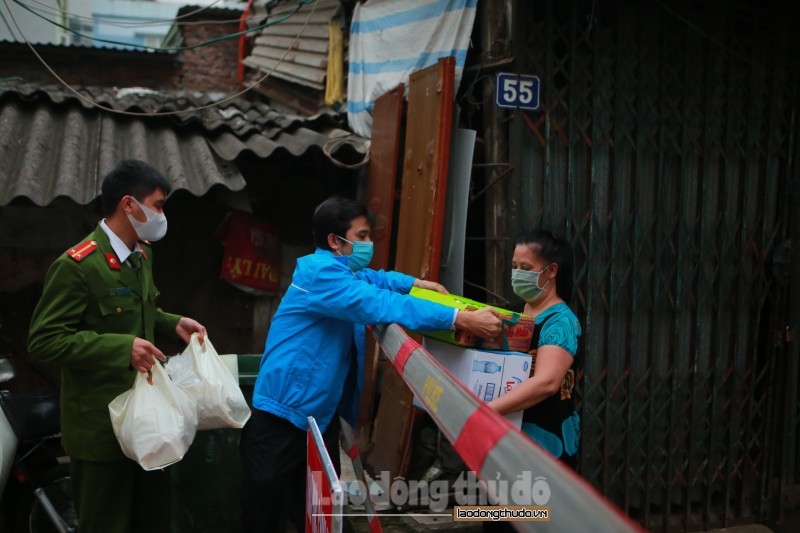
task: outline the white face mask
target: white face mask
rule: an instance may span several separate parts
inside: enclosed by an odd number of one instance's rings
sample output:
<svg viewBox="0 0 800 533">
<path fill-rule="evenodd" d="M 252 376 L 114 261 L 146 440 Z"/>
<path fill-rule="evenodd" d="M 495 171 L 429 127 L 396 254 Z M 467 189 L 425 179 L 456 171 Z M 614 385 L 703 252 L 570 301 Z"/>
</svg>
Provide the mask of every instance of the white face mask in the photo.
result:
<svg viewBox="0 0 800 533">
<path fill-rule="evenodd" d="M 166 216 L 162 213 L 158 213 L 144 205 L 132 197 L 134 201 L 141 209 L 146 217 L 146 222 L 141 222 L 135 219 L 131 214 L 126 214 L 131 223 L 139 239 L 152 242 L 157 241 L 164 237 L 167 231 L 167 221 Z"/>
</svg>

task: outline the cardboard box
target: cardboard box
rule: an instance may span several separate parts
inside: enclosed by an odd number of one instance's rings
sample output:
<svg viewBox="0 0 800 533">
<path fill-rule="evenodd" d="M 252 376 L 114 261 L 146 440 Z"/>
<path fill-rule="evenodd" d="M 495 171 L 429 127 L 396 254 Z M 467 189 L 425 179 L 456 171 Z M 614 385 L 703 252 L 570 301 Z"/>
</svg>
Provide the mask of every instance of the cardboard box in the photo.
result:
<svg viewBox="0 0 800 533">
<path fill-rule="evenodd" d="M 438 361 L 481 400 L 485 402 L 493 401 L 529 377 L 532 357 L 528 354 L 517 352 L 500 352 L 461 347 L 429 338 L 423 338 L 423 347 Z M 522 411 L 505 416 L 515 427 L 521 427 Z M 414 405 L 424 409 L 423 404 L 414 397 Z"/>
<path fill-rule="evenodd" d="M 527 352 L 534 332 L 535 321 L 533 317 L 496 307 L 490 306 L 500 312 L 500 318 L 504 320 L 504 336 L 508 346 L 504 346 L 503 338 L 497 338 L 494 343 L 480 338 L 467 331 L 459 329 L 455 331 L 447 330 L 425 333 L 423 335 L 452 344 L 469 347 L 476 347 L 489 350 L 506 350 L 512 352 Z M 435 291 L 415 287 L 409 292 L 412 296 L 466 311 L 473 311 L 487 306 L 488 305 L 460 296 L 451 294 L 444 295 Z"/>
</svg>

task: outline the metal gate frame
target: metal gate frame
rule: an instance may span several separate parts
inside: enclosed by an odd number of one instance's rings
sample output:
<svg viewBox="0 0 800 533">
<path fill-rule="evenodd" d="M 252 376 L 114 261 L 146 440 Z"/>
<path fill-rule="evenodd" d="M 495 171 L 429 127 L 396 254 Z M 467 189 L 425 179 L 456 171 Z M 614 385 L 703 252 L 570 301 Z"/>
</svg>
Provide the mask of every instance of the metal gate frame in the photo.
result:
<svg viewBox="0 0 800 533">
<path fill-rule="evenodd" d="M 797 181 L 798 47 L 786 16 L 754 6 L 750 14 L 705 3 L 600 1 L 579 3 L 549 1 L 514 3 L 515 71 L 542 77 L 542 114 L 514 111 L 509 118 L 510 158 L 514 168 L 509 189 L 509 204 L 515 230 L 542 225 L 566 235 L 575 247 L 577 284 L 573 305 L 585 328 L 579 363 L 580 410 L 583 422 L 580 469 L 583 476 L 648 529 L 683 531 L 767 520 L 783 510 L 798 479 L 798 347 L 787 343 L 787 325 L 798 323 L 800 312 L 789 303 L 800 287 L 798 251 L 788 252 L 800 234 L 796 195 L 790 203 L 790 189 Z M 789 255 L 793 280 L 777 259 Z"/>
</svg>

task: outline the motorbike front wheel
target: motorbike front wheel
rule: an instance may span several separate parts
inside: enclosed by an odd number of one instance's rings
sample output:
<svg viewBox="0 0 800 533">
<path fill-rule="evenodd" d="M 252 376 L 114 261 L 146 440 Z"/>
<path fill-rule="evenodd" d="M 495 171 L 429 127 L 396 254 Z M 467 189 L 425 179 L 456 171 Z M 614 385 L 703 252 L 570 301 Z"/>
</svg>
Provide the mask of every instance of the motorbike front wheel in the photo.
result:
<svg viewBox="0 0 800 533">
<path fill-rule="evenodd" d="M 69 465 L 58 465 L 44 472 L 40 478 L 41 487 L 57 513 L 71 531 L 77 531 L 77 518 L 72 499 Z M 58 533 L 57 529 L 41 502 L 31 493 L 26 493 L 18 509 L 16 520 L 16 533 Z"/>
</svg>

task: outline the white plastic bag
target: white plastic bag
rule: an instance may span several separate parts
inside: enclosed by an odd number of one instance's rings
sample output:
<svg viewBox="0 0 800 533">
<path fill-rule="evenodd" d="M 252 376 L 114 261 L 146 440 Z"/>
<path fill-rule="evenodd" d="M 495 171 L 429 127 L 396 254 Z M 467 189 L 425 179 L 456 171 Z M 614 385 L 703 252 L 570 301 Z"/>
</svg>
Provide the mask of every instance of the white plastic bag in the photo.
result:
<svg viewBox="0 0 800 533">
<path fill-rule="evenodd" d="M 194 439 L 197 426 L 197 412 L 194 400 L 173 382 L 158 362 L 151 368 L 151 376 L 145 373 L 137 373 L 133 388 L 115 398 L 109 405 L 109 411 L 114 432 L 125 455 L 139 464 L 146 470 L 160 469 L 181 460 Z"/>
<path fill-rule="evenodd" d="M 184 355 L 177 355 L 168 358 L 164 366 L 172 381 L 192 396 L 191 390 L 200 385 L 200 379 L 194 369 L 192 357 Z"/>
<path fill-rule="evenodd" d="M 250 417 L 250 410 L 238 383 L 214 348 L 207 336 L 201 344 L 195 332 L 183 353 L 176 358 L 187 357 L 191 359 L 194 372 L 199 379 L 199 383 L 192 384 L 186 389 L 197 403 L 198 429 L 241 428 Z"/>
</svg>

